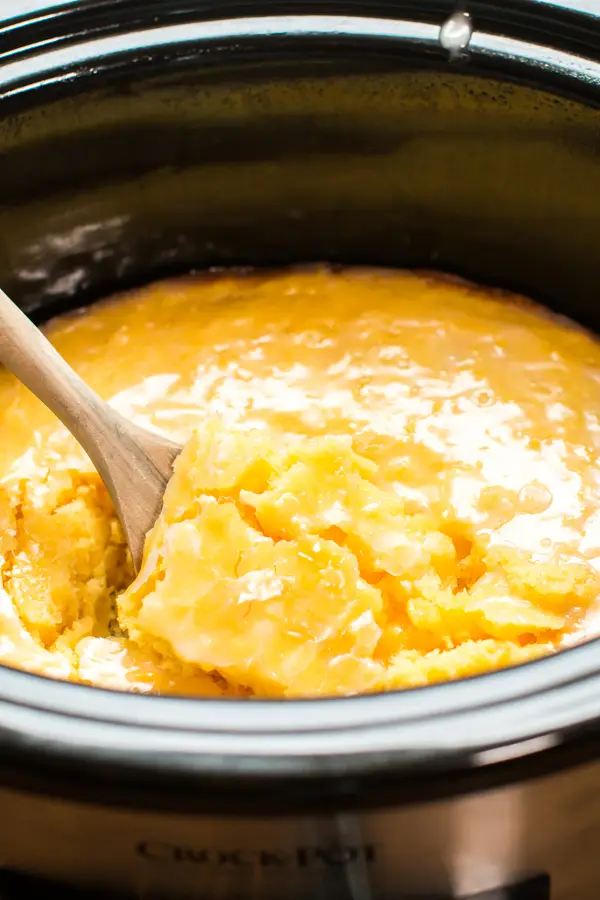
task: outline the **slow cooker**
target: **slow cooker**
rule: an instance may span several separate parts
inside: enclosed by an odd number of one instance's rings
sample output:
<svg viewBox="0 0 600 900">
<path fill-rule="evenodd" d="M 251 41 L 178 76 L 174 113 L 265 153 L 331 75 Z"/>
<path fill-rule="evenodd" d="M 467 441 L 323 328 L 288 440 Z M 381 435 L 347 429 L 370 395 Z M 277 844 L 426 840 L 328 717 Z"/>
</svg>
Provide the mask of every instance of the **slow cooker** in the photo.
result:
<svg viewBox="0 0 600 900">
<path fill-rule="evenodd" d="M 440 27 L 453 9 L 450 0 L 93 0 L 63 2 L 5 0 L 0 5 L 0 284 L 37 320 L 112 292 L 172 273 L 233 265 L 261 266 L 314 261 L 436 268 L 524 293 L 591 327 L 600 329 L 600 15 L 536 0 L 473 0 L 468 6 L 474 29 L 468 50 L 450 57 L 439 43 Z M 596 900 L 600 884 L 600 642 L 593 641 L 555 657 L 465 681 L 387 695 L 316 701 L 197 700 L 129 695 L 54 681 L 4 668 L 0 672 L 0 897 L 96 896 L 388 900 Z"/>
</svg>

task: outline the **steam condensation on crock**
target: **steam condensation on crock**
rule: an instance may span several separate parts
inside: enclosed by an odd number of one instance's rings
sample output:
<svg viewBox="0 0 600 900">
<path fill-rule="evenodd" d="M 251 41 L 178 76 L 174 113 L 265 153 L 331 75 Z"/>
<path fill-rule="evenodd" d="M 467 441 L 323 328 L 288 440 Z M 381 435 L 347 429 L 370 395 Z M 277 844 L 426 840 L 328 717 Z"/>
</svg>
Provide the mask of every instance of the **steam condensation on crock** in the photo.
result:
<svg viewBox="0 0 600 900">
<path fill-rule="evenodd" d="M 459 59 L 467 50 L 473 33 L 473 23 L 469 12 L 457 10 L 446 21 L 442 26 L 440 30 L 440 43 L 443 48 L 448 51 L 451 60 Z"/>
</svg>

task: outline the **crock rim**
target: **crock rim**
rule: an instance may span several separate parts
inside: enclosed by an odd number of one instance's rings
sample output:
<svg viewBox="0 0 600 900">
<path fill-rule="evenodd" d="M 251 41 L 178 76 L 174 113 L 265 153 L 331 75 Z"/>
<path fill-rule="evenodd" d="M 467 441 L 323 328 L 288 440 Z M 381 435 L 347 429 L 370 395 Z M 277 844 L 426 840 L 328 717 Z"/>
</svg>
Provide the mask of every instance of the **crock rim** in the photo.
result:
<svg viewBox="0 0 600 900">
<path fill-rule="evenodd" d="M 440 22 L 367 16 L 354 13 L 341 15 L 276 15 L 205 19 L 177 24 L 155 25 L 91 37 L 86 40 L 75 39 L 62 46 L 59 41 L 25 48 L 28 52 L 12 61 L 10 57 L 0 66 L 0 99 L 31 87 L 33 77 L 37 88 L 58 84 L 98 72 L 104 63 L 131 53 L 134 38 L 136 52 L 147 52 L 162 46 L 178 47 L 203 42 L 208 45 L 224 40 L 243 41 L 249 39 L 278 39 L 292 40 L 334 38 L 338 40 L 359 39 L 414 44 L 443 60 L 448 60 L 439 44 Z M 600 61 L 547 43 L 537 43 L 474 28 L 467 58 L 476 59 L 488 66 L 498 60 L 516 70 L 541 71 L 547 78 L 552 74 L 568 81 L 597 85 L 600 81 Z M 572 17 L 579 29 L 592 23 L 600 35 L 600 17 L 574 11 Z"/>
</svg>

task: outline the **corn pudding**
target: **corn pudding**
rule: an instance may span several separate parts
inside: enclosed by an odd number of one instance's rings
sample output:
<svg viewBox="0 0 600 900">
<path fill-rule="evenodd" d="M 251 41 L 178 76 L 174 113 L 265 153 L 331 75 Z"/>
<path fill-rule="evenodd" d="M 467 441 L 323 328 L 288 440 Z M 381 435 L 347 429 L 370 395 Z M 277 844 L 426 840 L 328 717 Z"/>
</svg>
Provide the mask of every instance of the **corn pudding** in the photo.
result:
<svg viewBox="0 0 600 900">
<path fill-rule="evenodd" d="M 158 284 L 57 319 L 45 331 L 63 356 L 96 391 L 129 418 L 185 444 L 165 496 L 162 514 L 147 539 L 142 567 L 135 580 L 125 543 L 105 488 L 82 450 L 48 410 L 8 373 L 0 373 L 0 569 L 0 662 L 49 676 L 124 690 L 214 696 L 321 696 L 390 690 L 468 676 L 539 657 L 598 633 L 600 577 L 600 348 L 592 336 L 525 301 L 434 275 L 376 270 L 331 271 L 326 268 L 270 274 L 230 273 Z"/>
</svg>

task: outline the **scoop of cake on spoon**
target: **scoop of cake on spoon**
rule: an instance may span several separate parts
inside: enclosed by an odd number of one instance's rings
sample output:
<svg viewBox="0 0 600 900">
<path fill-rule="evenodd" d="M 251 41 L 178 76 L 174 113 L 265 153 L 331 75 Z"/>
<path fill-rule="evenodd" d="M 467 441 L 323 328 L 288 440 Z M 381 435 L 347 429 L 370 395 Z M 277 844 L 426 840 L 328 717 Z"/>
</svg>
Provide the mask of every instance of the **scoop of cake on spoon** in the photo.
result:
<svg viewBox="0 0 600 900">
<path fill-rule="evenodd" d="M 161 510 L 164 491 L 171 476 L 173 464 L 182 448 L 164 437 L 139 427 L 127 420 L 100 398 L 71 368 L 42 333 L 4 292 L 0 289 L 0 362 L 10 371 L 55 414 L 72 434 L 88 455 L 106 486 L 123 527 L 136 572 L 140 567 L 146 534 L 155 523 Z"/>
</svg>

